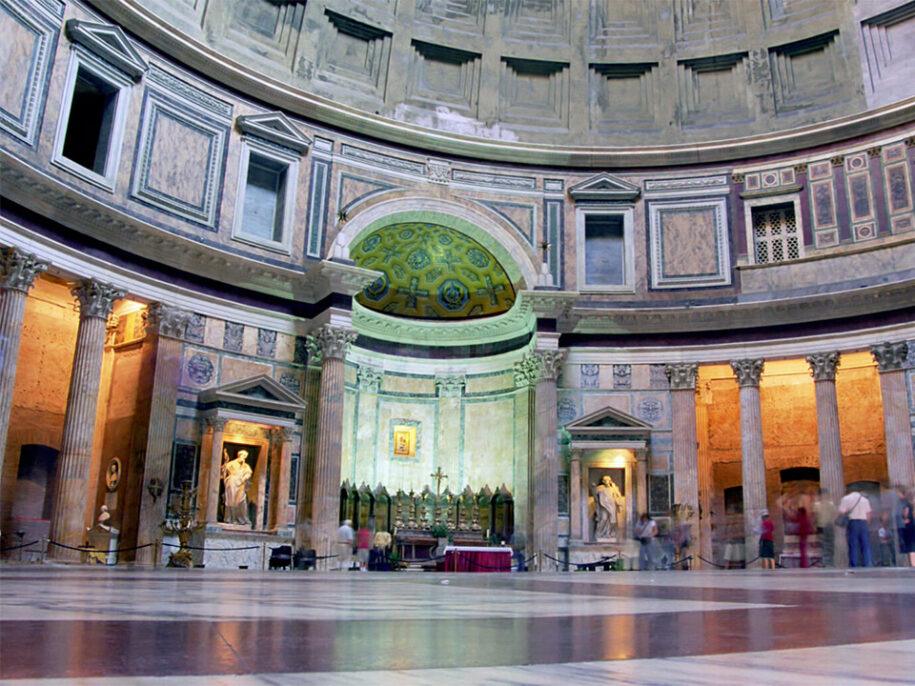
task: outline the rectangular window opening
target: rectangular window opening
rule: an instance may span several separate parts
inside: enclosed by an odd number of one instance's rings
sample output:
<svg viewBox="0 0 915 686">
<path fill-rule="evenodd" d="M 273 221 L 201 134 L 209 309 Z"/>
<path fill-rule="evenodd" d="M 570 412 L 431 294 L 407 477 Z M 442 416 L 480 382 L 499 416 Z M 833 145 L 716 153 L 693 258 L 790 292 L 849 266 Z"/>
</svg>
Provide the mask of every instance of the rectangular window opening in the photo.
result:
<svg viewBox="0 0 915 686">
<path fill-rule="evenodd" d="M 65 158 L 101 176 L 105 176 L 114 125 L 115 113 L 120 89 L 82 67 L 79 67 L 74 85 L 62 153 Z"/>
<path fill-rule="evenodd" d="M 623 215 L 606 215 L 590 214 L 585 217 L 585 277 L 586 285 L 622 285 L 626 284 L 625 261 L 625 237 Z"/>
<path fill-rule="evenodd" d="M 273 242 L 282 242 L 283 236 L 288 165 L 252 152 L 249 158 L 244 199 L 242 232 L 252 237 Z"/>
<path fill-rule="evenodd" d="M 796 221 L 793 203 L 788 203 L 752 208 L 752 223 L 755 260 L 757 264 L 780 262 L 798 259 L 801 255 L 801 237 Z"/>
</svg>

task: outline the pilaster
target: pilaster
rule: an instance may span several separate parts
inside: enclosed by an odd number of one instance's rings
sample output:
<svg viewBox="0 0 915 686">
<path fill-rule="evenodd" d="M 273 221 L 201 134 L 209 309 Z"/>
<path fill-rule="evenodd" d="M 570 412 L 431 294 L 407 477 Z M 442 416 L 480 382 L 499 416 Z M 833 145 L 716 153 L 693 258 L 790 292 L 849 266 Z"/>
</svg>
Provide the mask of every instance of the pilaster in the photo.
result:
<svg viewBox="0 0 915 686">
<path fill-rule="evenodd" d="M 686 522 L 690 527 L 692 541 L 700 543 L 700 534 L 698 523 L 700 510 L 699 503 L 699 476 L 696 404 L 696 382 L 699 364 L 691 363 L 665 365 L 665 371 L 670 384 L 672 421 L 672 439 L 674 482 L 674 503 L 688 506 L 692 514 Z"/>
<path fill-rule="evenodd" d="M 218 512 L 224 433 L 227 421 L 223 418 L 217 417 L 205 417 L 206 443 L 209 447 L 205 507 L 205 521 L 208 525 L 218 522 Z"/>
<path fill-rule="evenodd" d="M 557 401 L 557 379 L 565 352 L 560 350 L 543 350 L 535 353 L 539 361 L 539 372 L 535 393 L 535 412 L 533 418 L 535 429 L 531 492 L 532 496 L 533 551 L 540 554 L 540 570 L 555 570 L 558 564 L 548 557 L 557 558 L 558 532 L 558 489 L 559 463 Z"/>
<path fill-rule="evenodd" d="M 315 457 L 317 442 L 317 429 L 322 357 L 320 349 L 313 337 L 309 337 L 306 343 L 306 373 L 303 394 L 305 405 L 299 467 L 295 524 L 295 549 L 304 549 L 311 539 L 312 517 L 312 487 L 314 483 Z"/>
</svg>

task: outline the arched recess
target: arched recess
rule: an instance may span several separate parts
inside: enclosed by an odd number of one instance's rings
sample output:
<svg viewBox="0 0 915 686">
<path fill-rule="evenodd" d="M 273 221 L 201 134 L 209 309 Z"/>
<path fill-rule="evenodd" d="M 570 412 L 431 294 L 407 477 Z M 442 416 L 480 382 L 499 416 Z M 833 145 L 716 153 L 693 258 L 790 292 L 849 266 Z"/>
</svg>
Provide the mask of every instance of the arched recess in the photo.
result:
<svg viewBox="0 0 915 686">
<path fill-rule="evenodd" d="M 497 258 L 508 275 L 517 291 L 532 289 L 538 284 L 538 266 L 524 245 L 514 237 L 512 229 L 493 216 L 480 209 L 455 202 L 413 195 L 381 202 L 348 219 L 335 239 L 329 251 L 328 258 L 351 260 L 349 249 L 360 241 L 363 236 L 386 225 L 405 222 L 428 222 L 443 225 L 468 235 L 486 248 Z"/>
</svg>

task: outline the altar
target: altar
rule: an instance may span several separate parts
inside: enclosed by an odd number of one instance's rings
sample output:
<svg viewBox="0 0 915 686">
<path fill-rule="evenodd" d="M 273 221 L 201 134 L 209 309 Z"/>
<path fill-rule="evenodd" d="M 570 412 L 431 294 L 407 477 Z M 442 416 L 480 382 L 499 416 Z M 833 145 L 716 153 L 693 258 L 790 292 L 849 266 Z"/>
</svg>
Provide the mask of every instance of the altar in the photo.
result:
<svg viewBox="0 0 915 686">
<path fill-rule="evenodd" d="M 440 571 L 451 572 L 490 573 L 495 572 L 511 572 L 512 548 L 505 546 L 494 547 L 478 546 L 447 546 L 444 552 L 445 558 Z"/>
</svg>

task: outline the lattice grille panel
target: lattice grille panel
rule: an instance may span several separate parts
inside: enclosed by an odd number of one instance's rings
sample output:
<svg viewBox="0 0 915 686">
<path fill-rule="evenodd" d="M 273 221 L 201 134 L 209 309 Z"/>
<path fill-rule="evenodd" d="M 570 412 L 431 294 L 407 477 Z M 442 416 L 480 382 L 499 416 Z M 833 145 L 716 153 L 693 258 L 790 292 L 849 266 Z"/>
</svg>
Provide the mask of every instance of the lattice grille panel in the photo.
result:
<svg viewBox="0 0 915 686">
<path fill-rule="evenodd" d="M 801 238 L 798 232 L 793 206 L 767 208 L 753 211 L 753 226 L 755 257 L 756 263 L 770 263 L 798 259 L 801 255 Z"/>
</svg>

